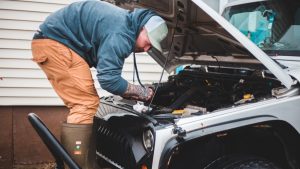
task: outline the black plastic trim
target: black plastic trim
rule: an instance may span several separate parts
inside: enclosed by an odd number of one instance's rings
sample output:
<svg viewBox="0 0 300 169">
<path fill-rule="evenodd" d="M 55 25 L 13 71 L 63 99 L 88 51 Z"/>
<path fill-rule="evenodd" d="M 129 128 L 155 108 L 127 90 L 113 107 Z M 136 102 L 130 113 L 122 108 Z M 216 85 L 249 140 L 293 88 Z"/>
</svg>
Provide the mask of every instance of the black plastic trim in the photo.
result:
<svg viewBox="0 0 300 169">
<path fill-rule="evenodd" d="M 28 119 L 31 124 L 44 143 L 47 147 L 50 152 L 55 159 L 56 163 L 56 169 L 64 169 L 64 162 L 67 164 L 70 169 L 81 169 L 81 168 L 71 157 L 64 148 L 50 131 L 46 126 L 40 119 L 37 115 L 33 113 L 29 113 L 28 115 Z"/>
</svg>

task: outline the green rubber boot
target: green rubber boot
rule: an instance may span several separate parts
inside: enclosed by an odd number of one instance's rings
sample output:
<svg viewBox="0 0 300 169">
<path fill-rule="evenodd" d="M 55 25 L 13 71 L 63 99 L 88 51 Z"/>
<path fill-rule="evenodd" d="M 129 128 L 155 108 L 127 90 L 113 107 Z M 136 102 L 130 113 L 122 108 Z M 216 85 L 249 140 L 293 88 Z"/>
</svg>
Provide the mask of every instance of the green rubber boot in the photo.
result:
<svg viewBox="0 0 300 169">
<path fill-rule="evenodd" d="M 95 139 L 92 133 L 93 128 L 92 124 L 75 124 L 63 123 L 62 125 L 61 140 L 62 144 L 67 151 L 80 167 L 84 169 L 94 169 L 95 167 Z"/>
</svg>

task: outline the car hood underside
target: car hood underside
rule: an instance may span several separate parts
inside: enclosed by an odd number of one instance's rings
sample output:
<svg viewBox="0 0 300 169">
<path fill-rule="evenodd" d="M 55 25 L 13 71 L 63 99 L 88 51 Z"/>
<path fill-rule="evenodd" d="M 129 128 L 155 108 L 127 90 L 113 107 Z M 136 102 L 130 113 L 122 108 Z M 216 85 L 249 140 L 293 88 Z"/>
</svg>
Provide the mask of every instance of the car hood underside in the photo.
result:
<svg viewBox="0 0 300 169">
<path fill-rule="evenodd" d="M 167 38 L 162 42 L 163 54 L 153 49 L 148 52 L 161 66 L 165 65 L 164 69 L 169 72 L 173 71 L 177 66 L 187 64 L 214 65 L 216 66 L 253 68 L 262 70 L 267 68 L 288 88 L 290 88 L 293 82 L 291 77 L 278 64 L 245 36 L 224 18 L 214 10 L 201 0 L 170 0 L 141 0 L 136 3 L 123 3 L 119 5 L 124 8 L 131 9 L 135 7 L 142 7 L 149 8 L 155 11 L 167 21 L 169 32 Z"/>
</svg>

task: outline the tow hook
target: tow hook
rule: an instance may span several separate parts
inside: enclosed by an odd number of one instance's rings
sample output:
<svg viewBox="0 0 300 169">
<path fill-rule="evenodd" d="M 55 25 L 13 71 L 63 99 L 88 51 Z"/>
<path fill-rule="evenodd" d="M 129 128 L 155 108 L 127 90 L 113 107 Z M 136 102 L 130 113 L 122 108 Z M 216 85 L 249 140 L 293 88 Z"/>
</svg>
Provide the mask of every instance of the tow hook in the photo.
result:
<svg viewBox="0 0 300 169">
<path fill-rule="evenodd" d="M 186 131 L 180 127 L 179 127 L 176 125 L 175 125 L 173 130 L 173 134 L 177 134 L 177 137 L 179 140 L 183 140 L 186 135 Z"/>
</svg>

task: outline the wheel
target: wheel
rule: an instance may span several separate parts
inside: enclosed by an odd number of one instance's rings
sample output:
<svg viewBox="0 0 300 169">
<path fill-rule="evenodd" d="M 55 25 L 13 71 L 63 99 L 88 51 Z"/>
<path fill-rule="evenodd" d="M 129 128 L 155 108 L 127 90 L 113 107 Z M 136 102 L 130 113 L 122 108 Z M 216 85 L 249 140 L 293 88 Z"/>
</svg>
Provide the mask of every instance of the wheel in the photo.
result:
<svg viewBox="0 0 300 169">
<path fill-rule="evenodd" d="M 259 157 L 241 156 L 224 156 L 226 157 L 222 157 L 214 161 L 210 164 L 203 169 L 282 169 L 272 162 L 265 159 Z"/>
</svg>

